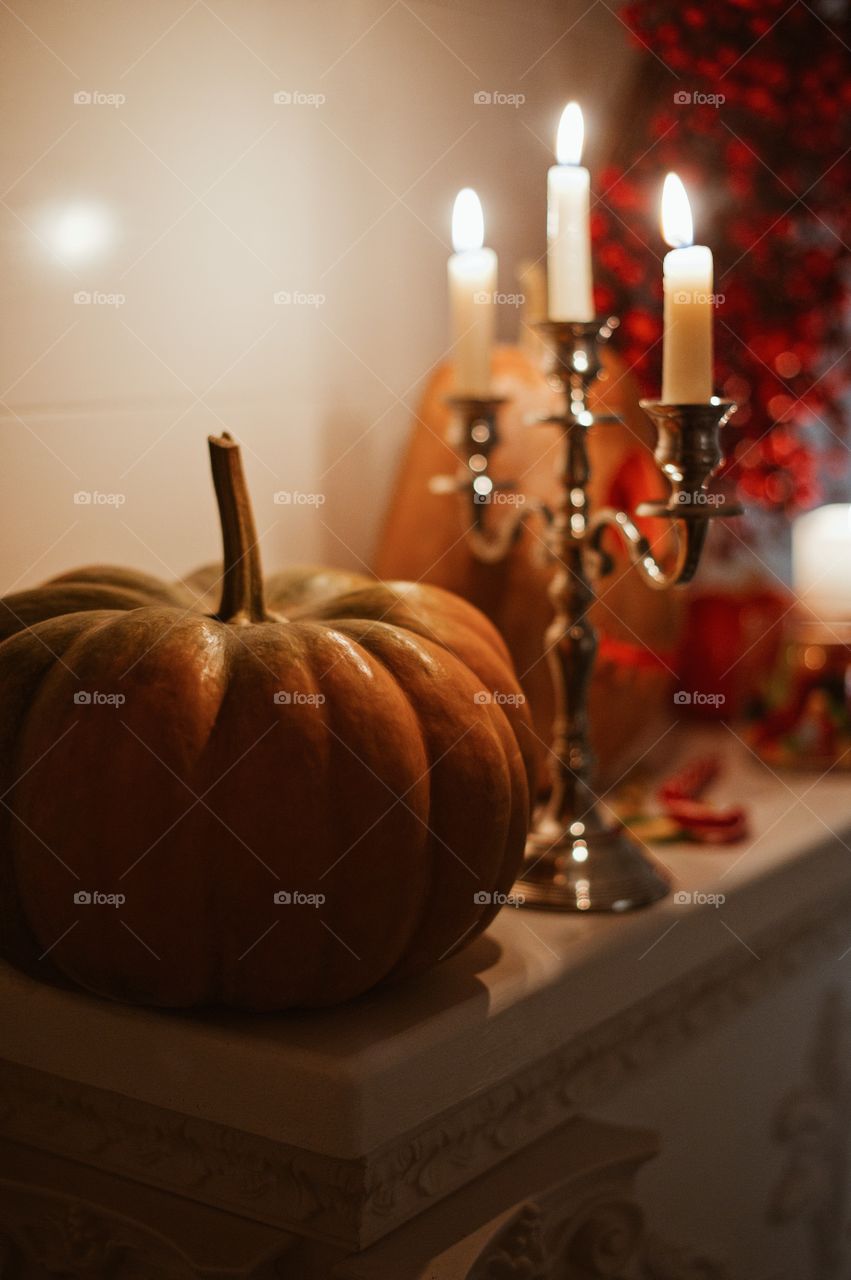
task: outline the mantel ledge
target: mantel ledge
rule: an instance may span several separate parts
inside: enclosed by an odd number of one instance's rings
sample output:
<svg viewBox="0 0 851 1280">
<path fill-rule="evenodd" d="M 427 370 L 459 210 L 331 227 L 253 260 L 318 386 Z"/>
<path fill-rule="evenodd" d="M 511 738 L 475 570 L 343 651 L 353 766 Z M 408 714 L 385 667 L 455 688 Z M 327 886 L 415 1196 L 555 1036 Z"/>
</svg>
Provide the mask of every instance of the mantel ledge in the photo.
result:
<svg viewBox="0 0 851 1280">
<path fill-rule="evenodd" d="M 174 1111 L 7 1061 L 0 1061 L 0 1132 L 7 1139 L 49 1151 L 275 1225 L 349 1247 L 365 1247 L 570 1118 L 606 1098 L 637 1074 L 648 1072 L 819 958 L 838 956 L 847 943 L 851 914 L 851 886 L 825 903 L 794 908 L 783 921 L 753 936 L 748 946 L 734 946 L 637 1003 L 573 1037 L 547 1055 L 360 1158 L 342 1159 Z"/>
</svg>

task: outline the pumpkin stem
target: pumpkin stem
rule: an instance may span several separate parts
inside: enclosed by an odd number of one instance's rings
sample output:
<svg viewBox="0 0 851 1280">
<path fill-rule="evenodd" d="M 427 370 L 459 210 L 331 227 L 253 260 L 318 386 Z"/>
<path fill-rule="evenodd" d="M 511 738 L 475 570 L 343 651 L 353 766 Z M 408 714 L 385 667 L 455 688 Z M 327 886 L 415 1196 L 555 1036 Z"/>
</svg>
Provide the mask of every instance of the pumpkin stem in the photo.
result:
<svg viewBox="0 0 851 1280">
<path fill-rule="evenodd" d="M 221 601 L 216 619 L 230 624 L 243 625 L 274 620 L 265 608 L 262 573 L 253 512 L 243 470 L 239 446 L 226 431 L 222 436 L 208 438 L 213 479 L 222 530 L 224 564 Z"/>
</svg>

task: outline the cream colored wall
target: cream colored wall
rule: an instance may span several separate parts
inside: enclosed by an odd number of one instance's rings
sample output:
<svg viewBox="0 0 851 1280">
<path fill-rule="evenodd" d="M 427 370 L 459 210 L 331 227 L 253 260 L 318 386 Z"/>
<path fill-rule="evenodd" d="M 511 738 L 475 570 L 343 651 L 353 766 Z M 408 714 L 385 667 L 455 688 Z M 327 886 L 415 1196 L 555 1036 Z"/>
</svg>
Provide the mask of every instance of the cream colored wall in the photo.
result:
<svg viewBox="0 0 851 1280">
<path fill-rule="evenodd" d="M 451 202 L 460 185 L 475 185 L 485 204 L 489 241 L 501 254 L 501 287 L 511 290 L 513 264 L 543 247 L 545 176 L 558 109 L 569 95 L 583 98 L 591 137 L 614 125 L 614 96 L 630 57 L 623 26 L 606 6 L 487 0 L 440 4 L 411 0 L 318 0 L 298 4 L 269 0 L 145 0 L 12 0 L 0 10 L 3 115 L 0 376 L 2 415 L 0 588 L 8 590 L 82 562 L 110 559 L 173 576 L 218 552 L 205 446 L 205 435 L 228 427 L 244 442 L 267 564 L 313 559 L 352 564 L 368 558 L 418 390 L 446 346 L 445 271 Z M 113 239 L 88 257 L 55 247 L 69 209 L 97 206 L 111 222 Z M 324 506 L 276 506 L 273 494 L 284 489 L 325 495 Z M 526 95 L 523 106 L 475 104 L 481 90 Z M 274 303 L 276 290 L 325 297 L 321 305 Z M 325 96 L 322 105 L 274 103 L 281 91 Z M 122 305 L 74 302 L 79 292 L 123 296 Z M 115 502 L 75 504 L 78 492 L 119 495 Z M 123 95 L 123 103 L 74 102 L 80 94 Z"/>
</svg>

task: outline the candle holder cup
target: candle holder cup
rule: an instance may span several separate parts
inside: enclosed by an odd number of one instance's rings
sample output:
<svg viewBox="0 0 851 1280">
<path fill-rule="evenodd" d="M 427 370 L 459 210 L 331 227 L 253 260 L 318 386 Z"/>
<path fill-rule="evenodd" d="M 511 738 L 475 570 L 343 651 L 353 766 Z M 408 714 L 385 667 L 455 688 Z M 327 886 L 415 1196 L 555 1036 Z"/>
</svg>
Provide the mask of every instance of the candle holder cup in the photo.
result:
<svg viewBox="0 0 851 1280">
<path fill-rule="evenodd" d="M 707 484 L 723 461 L 719 440 L 720 430 L 736 410 L 735 404 L 712 397 L 709 402 L 692 404 L 667 404 L 661 401 L 641 400 L 640 405 L 656 427 L 657 439 L 654 457 L 659 469 L 671 484 L 671 493 L 667 502 L 647 502 L 638 507 L 637 514 L 683 519 L 698 517 L 708 519 L 721 514 L 728 516 L 743 514 L 740 506 L 727 503 L 725 495 L 708 493 Z M 707 508 L 723 506 L 723 512 Z"/>
<path fill-rule="evenodd" d="M 467 542 L 476 559 L 488 563 L 496 563 L 505 559 L 520 535 L 525 514 L 518 506 L 512 515 L 501 520 L 494 527 L 487 514 L 490 507 L 501 498 L 508 504 L 508 495 L 518 492 L 515 482 L 497 482 L 490 473 L 491 454 L 499 442 L 498 416 L 507 398 L 496 396 L 454 396 L 447 398 L 453 413 L 453 420 L 447 437 L 464 462 L 457 475 L 435 476 L 429 484 L 433 493 L 453 493 L 462 496 L 470 518 Z"/>
<path fill-rule="evenodd" d="M 547 800 L 534 815 L 523 867 L 514 889 L 528 907 L 572 911 L 621 911 L 647 905 L 668 893 L 669 884 L 640 843 L 606 812 L 592 787 L 594 762 L 589 743 L 588 696 L 597 650 L 597 635 L 588 613 L 596 598 L 595 583 L 612 571 L 615 563 L 602 544 L 606 530 L 615 530 L 625 542 L 632 561 L 649 585 L 660 591 L 692 580 L 712 517 L 737 514 L 738 509 L 707 492 L 708 481 L 723 461 L 718 434 L 736 406 L 716 399 L 707 404 L 673 406 L 644 400 L 642 406 L 657 428 L 656 463 L 672 485 L 668 501 L 644 503 L 636 514 L 658 515 L 676 522 L 678 545 L 672 566 L 662 566 L 629 513 L 605 507 L 593 513 L 589 509 L 590 470 L 586 440 L 588 428 L 614 419 L 594 415 L 587 402 L 590 388 L 600 371 L 600 348 L 618 323 L 612 319 L 578 323 L 546 320 L 539 328 L 555 345 L 554 377 L 565 395 L 564 413 L 542 420 L 560 426 L 564 440 L 560 499 L 548 527 L 549 547 L 558 567 L 549 589 L 555 615 L 544 637 L 555 691 L 554 739 L 551 750 L 551 789 Z"/>
</svg>

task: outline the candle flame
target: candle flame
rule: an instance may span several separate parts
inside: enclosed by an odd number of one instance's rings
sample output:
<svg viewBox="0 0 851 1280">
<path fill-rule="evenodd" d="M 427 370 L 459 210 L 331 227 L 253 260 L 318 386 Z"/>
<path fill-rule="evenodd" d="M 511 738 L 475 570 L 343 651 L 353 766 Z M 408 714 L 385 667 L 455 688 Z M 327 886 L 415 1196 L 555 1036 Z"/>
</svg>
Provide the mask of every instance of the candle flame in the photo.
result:
<svg viewBox="0 0 851 1280">
<path fill-rule="evenodd" d="M 484 224 L 482 207 L 478 196 L 472 188 L 465 188 L 458 192 L 454 205 L 452 219 L 452 237 L 453 247 L 456 252 L 463 252 L 481 249 L 484 242 Z"/>
<path fill-rule="evenodd" d="M 687 193 L 681 180 L 676 173 L 671 172 L 666 175 L 664 182 L 661 207 L 662 236 L 673 249 L 692 245 L 694 241 L 693 219 Z"/>
<path fill-rule="evenodd" d="M 565 165 L 580 165 L 584 139 L 584 122 L 582 112 L 578 102 L 569 102 L 564 108 L 557 131 L 556 154 L 558 163 Z"/>
</svg>

